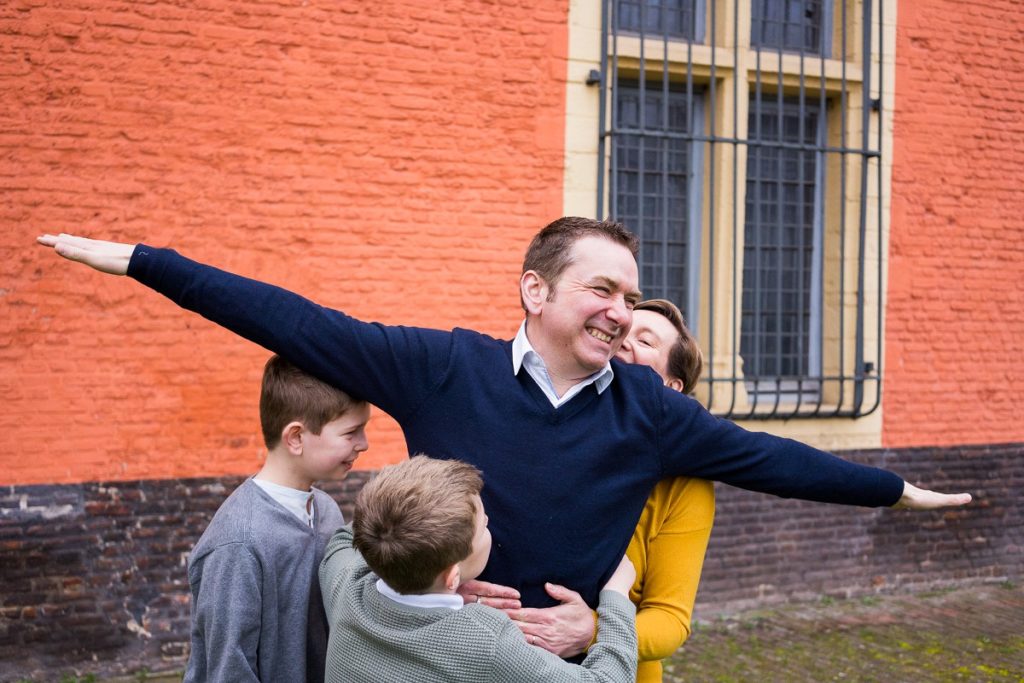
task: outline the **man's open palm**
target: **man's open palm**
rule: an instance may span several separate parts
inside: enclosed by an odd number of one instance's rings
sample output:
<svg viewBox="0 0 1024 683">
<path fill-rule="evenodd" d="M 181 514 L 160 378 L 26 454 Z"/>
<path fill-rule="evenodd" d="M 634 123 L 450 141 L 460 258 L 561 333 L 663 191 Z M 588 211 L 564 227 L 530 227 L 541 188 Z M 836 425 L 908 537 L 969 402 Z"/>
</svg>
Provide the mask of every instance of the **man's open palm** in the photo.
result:
<svg viewBox="0 0 1024 683">
<path fill-rule="evenodd" d="M 125 275 L 135 245 L 97 240 L 62 233 L 58 235 L 43 234 L 36 239 L 39 244 L 52 248 L 61 256 L 72 261 L 80 262 L 102 272 L 115 275 Z"/>
</svg>

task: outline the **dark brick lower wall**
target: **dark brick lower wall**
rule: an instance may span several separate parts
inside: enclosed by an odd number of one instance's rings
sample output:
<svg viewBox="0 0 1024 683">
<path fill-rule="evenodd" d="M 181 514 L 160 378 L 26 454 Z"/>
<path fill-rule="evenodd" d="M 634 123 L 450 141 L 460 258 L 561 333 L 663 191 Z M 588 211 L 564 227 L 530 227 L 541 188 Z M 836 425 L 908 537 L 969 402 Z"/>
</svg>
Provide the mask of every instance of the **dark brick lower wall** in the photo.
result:
<svg viewBox="0 0 1024 683">
<path fill-rule="evenodd" d="M 245 478 L 234 477 L 218 479 L 155 480 L 51 486 L 20 486 L 0 488 L 0 681 L 16 681 L 26 678 L 47 681 L 86 672 L 108 675 L 142 670 L 159 671 L 185 667 L 189 629 L 189 592 L 186 571 L 186 557 L 219 505 Z M 368 477 L 367 473 L 354 472 L 344 481 L 322 487 L 338 500 L 348 520 L 356 493 Z"/>
<path fill-rule="evenodd" d="M 0 491 L 0 681 L 55 680 L 67 674 L 93 672 L 105 675 L 141 670 L 159 671 L 183 667 L 187 652 L 189 603 L 185 566 L 187 554 L 217 507 L 242 479 L 236 478 L 3 487 Z M 844 453 L 849 459 L 893 469 L 912 482 L 943 490 L 970 490 L 979 500 L 966 510 L 920 513 L 840 507 L 777 499 L 719 486 L 716 522 L 698 598 L 698 616 L 750 605 L 827 595 L 847 597 L 875 592 L 898 592 L 1003 579 L 1020 579 L 1024 565 L 1024 520 L 1020 501 L 1024 488 L 1024 444 L 995 446 Z M 354 494 L 369 476 L 355 472 L 344 482 L 327 486 L 349 518 Z"/>
<path fill-rule="evenodd" d="M 760 495 L 716 484 L 717 507 L 715 525 L 707 555 L 697 602 L 697 617 L 758 604 L 805 599 L 819 596 L 850 597 L 879 592 L 905 592 L 993 580 L 1022 578 L 1024 569 L 1024 444 L 843 452 L 843 458 L 892 470 L 913 484 L 944 492 L 971 491 L 976 500 L 967 508 L 928 512 L 824 505 Z"/>
</svg>

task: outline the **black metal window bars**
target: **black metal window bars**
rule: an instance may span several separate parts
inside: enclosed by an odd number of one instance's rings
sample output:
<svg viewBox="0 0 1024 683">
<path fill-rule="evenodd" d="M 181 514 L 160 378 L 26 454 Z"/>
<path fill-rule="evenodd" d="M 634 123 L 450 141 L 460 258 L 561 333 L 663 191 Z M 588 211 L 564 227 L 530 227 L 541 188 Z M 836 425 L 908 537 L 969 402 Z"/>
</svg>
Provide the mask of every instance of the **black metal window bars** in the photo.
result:
<svg viewBox="0 0 1024 683">
<path fill-rule="evenodd" d="M 883 206 L 881 109 L 883 0 L 862 0 L 858 17 L 844 0 L 606 0 L 603 4 L 600 124 L 597 213 L 622 221 L 641 236 L 640 273 L 644 296 L 671 299 L 683 310 L 705 353 L 705 371 L 697 396 L 715 414 L 736 419 L 785 419 L 793 417 L 861 417 L 878 409 L 881 392 L 883 288 Z"/>
</svg>

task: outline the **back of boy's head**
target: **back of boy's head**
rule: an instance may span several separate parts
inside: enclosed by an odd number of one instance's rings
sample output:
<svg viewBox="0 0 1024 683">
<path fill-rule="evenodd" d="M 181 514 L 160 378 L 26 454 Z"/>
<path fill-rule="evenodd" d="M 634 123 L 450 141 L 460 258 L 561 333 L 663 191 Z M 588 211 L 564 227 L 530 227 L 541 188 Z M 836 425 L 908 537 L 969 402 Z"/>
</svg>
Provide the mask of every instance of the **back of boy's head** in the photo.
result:
<svg viewBox="0 0 1024 683">
<path fill-rule="evenodd" d="M 267 362 L 264 369 L 259 406 L 261 427 L 267 449 L 274 449 L 280 442 L 284 427 L 294 421 L 300 422 L 313 434 L 319 435 L 324 425 L 336 419 L 354 407 L 362 405 L 363 401 L 357 401 L 344 392 L 327 384 L 304 372 L 275 354 Z"/>
<path fill-rule="evenodd" d="M 418 455 L 404 462 L 385 468 L 361 490 L 357 497 L 353 519 L 353 545 L 363 556 L 370 568 L 392 588 L 400 593 L 414 594 L 428 591 L 441 572 L 471 555 L 475 529 L 475 504 L 472 496 L 480 494 L 482 486 L 480 472 L 473 466 L 457 460 L 440 460 Z"/>
</svg>

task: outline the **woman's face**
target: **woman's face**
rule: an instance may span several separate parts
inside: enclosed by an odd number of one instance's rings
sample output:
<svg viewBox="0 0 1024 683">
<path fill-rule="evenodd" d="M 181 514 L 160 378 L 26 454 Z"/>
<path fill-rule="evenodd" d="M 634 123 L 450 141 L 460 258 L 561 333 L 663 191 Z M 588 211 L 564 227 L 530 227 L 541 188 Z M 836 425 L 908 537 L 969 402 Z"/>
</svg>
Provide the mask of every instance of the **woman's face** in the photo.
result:
<svg viewBox="0 0 1024 683">
<path fill-rule="evenodd" d="M 672 347 L 678 342 L 679 334 L 671 322 L 659 313 L 648 310 L 635 310 L 633 314 L 633 324 L 616 357 L 625 362 L 647 365 L 656 371 L 667 384 L 672 380 L 668 372 L 669 355 Z"/>
</svg>

